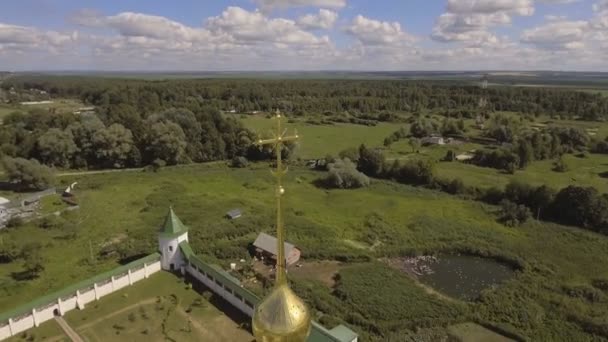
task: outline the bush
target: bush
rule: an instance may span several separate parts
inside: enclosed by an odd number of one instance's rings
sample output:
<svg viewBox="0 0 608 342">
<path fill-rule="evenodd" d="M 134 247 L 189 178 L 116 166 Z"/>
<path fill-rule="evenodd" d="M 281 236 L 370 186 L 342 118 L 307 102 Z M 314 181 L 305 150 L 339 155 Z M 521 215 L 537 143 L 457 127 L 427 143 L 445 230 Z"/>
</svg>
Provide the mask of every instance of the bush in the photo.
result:
<svg viewBox="0 0 608 342">
<path fill-rule="evenodd" d="M 553 171 L 558 172 L 567 172 L 569 169 L 568 165 L 564 160 L 562 156 L 559 156 L 554 163 Z"/>
<path fill-rule="evenodd" d="M 524 205 L 519 205 L 510 201 L 505 199 L 501 202 L 501 206 L 500 215 L 499 221 L 506 225 L 511 227 L 520 225 L 526 222 L 532 216 L 529 208 Z"/>
<path fill-rule="evenodd" d="M 238 168 L 244 168 L 248 166 L 249 164 L 249 162 L 245 157 L 241 156 L 236 156 L 232 159 L 231 163 L 231 167 Z"/>
<path fill-rule="evenodd" d="M 355 164 L 348 159 L 339 159 L 329 165 L 329 172 L 327 177 L 324 182 L 326 186 L 336 188 L 358 188 L 370 185 L 370 179 L 364 174 L 358 171 Z"/>
<path fill-rule="evenodd" d="M 408 160 L 403 164 L 397 163 L 391 168 L 389 177 L 393 178 L 400 183 L 418 185 L 431 185 L 435 179 L 433 163 L 429 160 L 423 159 L 418 159 L 414 160 Z"/>
<path fill-rule="evenodd" d="M 6 224 L 6 227 L 11 228 L 19 227 L 23 225 L 24 223 L 23 219 L 20 217 L 16 217 L 14 216 L 9 219 Z"/>
<path fill-rule="evenodd" d="M 608 233 L 608 202 L 594 187 L 586 187 L 568 186 L 557 193 L 550 207 L 550 213 L 553 219 L 560 223 L 579 226 L 603 233 Z"/>
<path fill-rule="evenodd" d="M 21 188 L 27 190 L 43 190 L 51 186 L 54 181 L 54 176 L 50 168 L 41 164 L 36 160 L 29 160 L 21 158 L 12 158 L 8 157 L 3 159 L 2 163 L 10 182 L 16 183 Z"/>
<path fill-rule="evenodd" d="M 167 164 L 164 160 L 160 159 L 155 159 L 152 163 L 151 165 L 152 169 L 154 172 L 158 172 L 161 168 L 165 167 Z"/>
</svg>

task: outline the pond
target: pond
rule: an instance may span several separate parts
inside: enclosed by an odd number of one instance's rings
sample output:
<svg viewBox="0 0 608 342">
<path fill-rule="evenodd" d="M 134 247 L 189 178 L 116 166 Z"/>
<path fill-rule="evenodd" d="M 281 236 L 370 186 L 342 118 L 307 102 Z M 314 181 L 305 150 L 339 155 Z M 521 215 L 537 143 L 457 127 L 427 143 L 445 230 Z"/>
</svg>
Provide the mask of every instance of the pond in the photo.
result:
<svg viewBox="0 0 608 342">
<path fill-rule="evenodd" d="M 466 300 L 472 300 L 477 299 L 483 289 L 497 286 L 515 275 L 514 269 L 509 266 L 491 259 L 473 256 L 459 255 L 445 255 L 437 258 L 429 258 L 422 260 L 424 272 L 418 275 L 418 278 L 421 282 L 430 286 L 434 289 L 451 297 Z"/>
</svg>

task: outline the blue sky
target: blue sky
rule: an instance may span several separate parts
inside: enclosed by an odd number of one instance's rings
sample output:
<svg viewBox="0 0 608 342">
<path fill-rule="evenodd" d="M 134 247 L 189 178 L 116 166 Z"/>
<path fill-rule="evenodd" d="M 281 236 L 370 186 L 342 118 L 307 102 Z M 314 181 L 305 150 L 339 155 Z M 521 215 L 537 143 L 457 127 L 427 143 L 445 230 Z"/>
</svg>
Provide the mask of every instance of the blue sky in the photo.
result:
<svg viewBox="0 0 608 342">
<path fill-rule="evenodd" d="M 20 70 L 41 69 L 158 70 L 318 70 L 326 69 L 371 70 L 549 69 L 570 70 L 605 70 L 608 57 L 608 0 L 293 0 L 185 1 L 85 0 L 77 1 L 22 0 L 1 2 L 0 7 L 0 69 Z"/>
</svg>

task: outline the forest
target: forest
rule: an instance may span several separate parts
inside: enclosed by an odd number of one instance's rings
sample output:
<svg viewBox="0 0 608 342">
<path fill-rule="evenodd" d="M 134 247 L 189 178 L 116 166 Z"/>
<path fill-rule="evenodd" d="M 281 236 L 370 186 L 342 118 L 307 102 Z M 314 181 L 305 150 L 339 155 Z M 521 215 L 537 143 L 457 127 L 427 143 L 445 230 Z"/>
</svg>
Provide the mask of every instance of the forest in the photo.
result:
<svg viewBox="0 0 608 342">
<path fill-rule="evenodd" d="M 184 79 L 157 81 L 69 76 L 23 76 L 11 78 L 1 85 L 6 90 L 12 88 L 16 90 L 31 89 L 44 90 L 53 97 L 80 98 L 83 102 L 107 109 L 121 104 L 130 106 L 143 117 L 164 108 L 183 107 L 195 111 L 199 108 L 209 106 L 214 108 L 239 112 L 268 111 L 278 109 L 293 115 L 305 115 L 309 113 L 325 113 L 329 115 L 347 111 L 382 120 L 395 120 L 394 113 L 381 113 L 385 111 L 407 112 L 438 111 L 449 116 L 471 116 L 479 106 L 480 96 L 487 98 L 487 109 L 493 111 L 510 111 L 531 114 L 545 113 L 554 116 L 592 120 L 606 119 L 608 115 L 608 98 L 595 94 L 568 89 L 535 87 L 493 87 L 486 89 L 461 82 L 343 80 L 268 80 Z"/>
</svg>

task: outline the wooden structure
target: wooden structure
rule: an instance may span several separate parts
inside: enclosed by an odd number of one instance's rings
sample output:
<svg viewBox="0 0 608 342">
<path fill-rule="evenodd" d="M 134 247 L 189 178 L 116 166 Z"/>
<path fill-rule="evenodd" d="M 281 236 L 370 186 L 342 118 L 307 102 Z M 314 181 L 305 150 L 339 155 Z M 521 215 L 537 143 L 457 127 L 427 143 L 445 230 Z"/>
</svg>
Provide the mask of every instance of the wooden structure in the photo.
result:
<svg viewBox="0 0 608 342">
<path fill-rule="evenodd" d="M 255 248 L 256 255 L 258 258 L 262 258 L 276 260 L 277 256 L 277 248 L 278 246 L 276 237 L 270 235 L 265 233 L 260 233 L 253 244 Z M 292 265 L 298 262 L 301 255 L 301 251 L 291 243 L 286 242 L 284 243 L 285 253 L 285 257 L 286 265 Z"/>
</svg>

